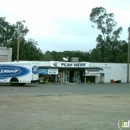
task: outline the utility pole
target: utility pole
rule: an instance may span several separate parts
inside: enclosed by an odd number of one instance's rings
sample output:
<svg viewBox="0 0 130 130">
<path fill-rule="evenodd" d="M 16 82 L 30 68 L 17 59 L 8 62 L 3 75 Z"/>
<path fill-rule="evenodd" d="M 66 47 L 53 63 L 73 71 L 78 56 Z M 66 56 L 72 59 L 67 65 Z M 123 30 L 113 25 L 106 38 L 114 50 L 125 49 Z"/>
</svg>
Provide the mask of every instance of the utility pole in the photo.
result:
<svg viewBox="0 0 130 130">
<path fill-rule="evenodd" d="M 19 21 L 18 24 L 18 38 L 17 51 L 17 63 L 19 60 L 19 55 L 20 43 L 20 30 L 21 26 L 20 26 L 22 22 L 26 22 L 24 21 Z"/>
<path fill-rule="evenodd" d="M 18 23 L 18 38 L 17 51 L 17 63 L 19 60 L 19 54 L 20 42 L 20 23 Z"/>
<path fill-rule="evenodd" d="M 129 83 L 129 65 L 130 53 L 130 26 L 128 29 L 128 53 L 127 66 L 127 83 Z"/>
</svg>

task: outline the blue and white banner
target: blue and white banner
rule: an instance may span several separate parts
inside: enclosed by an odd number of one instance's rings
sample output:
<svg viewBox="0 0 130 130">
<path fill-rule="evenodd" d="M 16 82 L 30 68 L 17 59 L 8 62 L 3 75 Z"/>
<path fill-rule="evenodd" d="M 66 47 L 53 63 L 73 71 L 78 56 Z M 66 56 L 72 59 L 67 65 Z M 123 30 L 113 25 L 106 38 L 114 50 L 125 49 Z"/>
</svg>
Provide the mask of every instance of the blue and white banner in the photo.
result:
<svg viewBox="0 0 130 130">
<path fill-rule="evenodd" d="M 48 69 L 38 69 L 38 74 L 48 74 Z"/>
<path fill-rule="evenodd" d="M 38 72 L 39 74 L 52 75 L 57 75 L 58 73 L 58 69 L 51 69 L 45 68 L 47 69 L 43 68 L 45 69 L 39 69 Z"/>
<path fill-rule="evenodd" d="M 54 75 L 58 74 L 58 69 L 48 69 L 48 74 L 54 74 Z"/>
<path fill-rule="evenodd" d="M 38 72 L 38 67 L 37 66 L 33 66 L 32 68 L 32 72 L 33 74 L 37 74 Z"/>
<path fill-rule="evenodd" d="M 64 62 L 54 61 L 50 61 L 50 66 L 54 67 L 58 67 L 69 68 L 84 68 L 89 67 L 89 62 Z"/>
<path fill-rule="evenodd" d="M 12 77 L 18 77 L 23 76 L 29 74 L 30 70 L 27 68 L 21 66 L 7 65 L 0 65 L 0 79 L 4 79 Z"/>
</svg>

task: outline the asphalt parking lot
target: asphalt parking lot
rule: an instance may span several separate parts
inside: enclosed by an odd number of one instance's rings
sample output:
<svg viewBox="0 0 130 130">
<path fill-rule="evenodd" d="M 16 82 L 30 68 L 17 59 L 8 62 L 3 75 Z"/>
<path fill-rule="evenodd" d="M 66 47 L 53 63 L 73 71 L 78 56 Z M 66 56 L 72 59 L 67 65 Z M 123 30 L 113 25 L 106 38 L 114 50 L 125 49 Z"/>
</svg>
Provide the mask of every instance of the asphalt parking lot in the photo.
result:
<svg viewBox="0 0 130 130">
<path fill-rule="evenodd" d="M 7 84 L 8 85 L 0 85 L 0 95 L 55 95 L 76 94 L 87 95 L 109 94 L 130 94 L 130 84 L 128 83 L 115 83 L 111 84 L 47 84 L 49 85 L 43 84 L 28 84 L 22 87 L 16 86 L 14 86 L 14 87 Z"/>
<path fill-rule="evenodd" d="M 0 85 L 0 116 L 1 114 L 0 123 L 0 130 L 105 130 L 118 130 L 118 120 L 130 120 L 130 116 L 129 112 L 130 108 L 130 83 L 115 83 L 113 84 L 51 84 L 47 85 L 43 84 L 29 84 L 22 87 L 16 87 L 18 86 L 13 87 L 9 85 Z"/>
</svg>

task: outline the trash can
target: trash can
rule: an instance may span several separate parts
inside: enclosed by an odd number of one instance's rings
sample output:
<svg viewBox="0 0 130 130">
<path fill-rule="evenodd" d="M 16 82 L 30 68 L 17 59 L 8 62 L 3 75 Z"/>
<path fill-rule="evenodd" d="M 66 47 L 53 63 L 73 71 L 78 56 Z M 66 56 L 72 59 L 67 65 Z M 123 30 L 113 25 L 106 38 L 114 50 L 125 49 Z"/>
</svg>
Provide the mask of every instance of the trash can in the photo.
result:
<svg viewBox="0 0 130 130">
<path fill-rule="evenodd" d="M 111 83 L 115 83 L 114 79 L 111 79 L 110 83 L 111 81 Z"/>
<path fill-rule="evenodd" d="M 121 83 L 121 80 L 117 80 L 116 83 Z"/>
<path fill-rule="evenodd" d="M 121 83 L 121 80 L 118 80 L 119 83 Z"/>
</svg>

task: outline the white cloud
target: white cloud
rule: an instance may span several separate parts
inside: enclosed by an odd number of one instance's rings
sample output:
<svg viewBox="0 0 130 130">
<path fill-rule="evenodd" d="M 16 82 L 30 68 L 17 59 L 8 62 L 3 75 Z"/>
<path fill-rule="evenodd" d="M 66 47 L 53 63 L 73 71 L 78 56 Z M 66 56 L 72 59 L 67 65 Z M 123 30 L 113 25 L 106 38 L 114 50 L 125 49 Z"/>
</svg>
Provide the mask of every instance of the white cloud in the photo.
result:
<svg viewBox="0 0 130 130">
<path fill-rule="evenodd" d="M 90 22 L 89 17 L 92 8 L 101 6 L 106 8 L 108 12 L 111 12 L 115 14 L 115 21 L 119 22 L 118 23 L 118 26 L 122 26 L 124 29 L 123 33 L 121 37 L 123 39 L 127 40 L 128 33 L 127 29 L 129 25 L 130 21 L 129 16 L 130 9 L 129 8 L 130 1 L 128 0 L 120 0 L 116 1 L 104 0 L 96 0 L 98 1 L 93 0 L 89 1 L 85 0 L 22 0 L 16 1 L 18 0 L 0 0 L 0 16 L 2 17 L 6 17 L 8 22 L 15 23 L 20 20 L 24 20 L 26 21 L 25 26 L 27 26 L 30 31 L 27 36 L 27 38 L 31 38 L 37 41 L 38 41 L 39 46 L 43 51 L 55 49 L 59 51 L 62 50 L 84 50 L 88 51 L 96 46 L 96 41 L 95 43 L 96 38 L 99 33 L 100 32 L 96 29 L 91 28 L 92 23 Z"/>
</svg>

